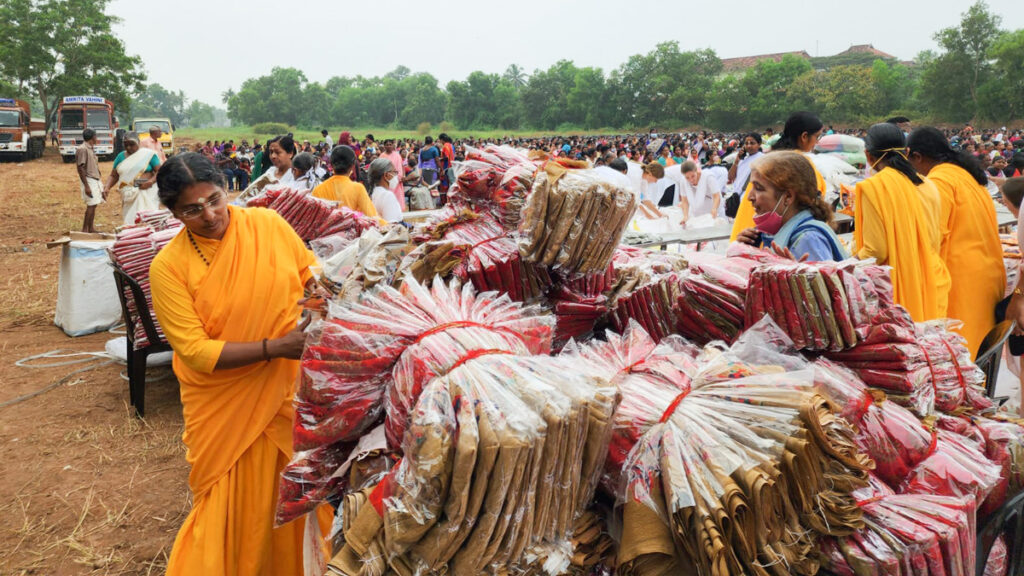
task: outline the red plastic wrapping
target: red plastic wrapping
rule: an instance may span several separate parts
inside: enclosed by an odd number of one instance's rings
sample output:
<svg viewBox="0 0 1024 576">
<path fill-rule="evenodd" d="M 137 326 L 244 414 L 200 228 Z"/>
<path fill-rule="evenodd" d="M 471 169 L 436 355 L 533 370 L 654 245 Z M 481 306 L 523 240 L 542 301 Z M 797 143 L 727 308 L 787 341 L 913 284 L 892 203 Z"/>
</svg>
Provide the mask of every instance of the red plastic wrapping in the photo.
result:
<svg viewBox="0 0 1024 576">
<path fill-rule="evenodd" d="M 334 206 L 330 203 L 310 195 L 304 191 L 285 188 L 271 188 L 258 196 L 247 201 L 247 207 L 264 207 L 274 210 L 286 220 L 304 241 L 335 235 L 343 235 L 350 239 L 356 238 L 365 230 L 377 227 L 377 220 L 345 207 Z"/>
</svg>

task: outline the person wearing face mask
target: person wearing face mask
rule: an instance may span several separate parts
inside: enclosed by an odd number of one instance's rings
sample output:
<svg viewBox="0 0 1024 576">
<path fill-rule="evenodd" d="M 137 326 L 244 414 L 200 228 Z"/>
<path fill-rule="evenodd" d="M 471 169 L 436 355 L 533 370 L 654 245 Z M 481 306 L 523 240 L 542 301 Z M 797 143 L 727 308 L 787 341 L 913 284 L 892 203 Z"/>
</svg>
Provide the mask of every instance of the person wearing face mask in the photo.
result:
<svg viewBox="0 0 1024 576">
<path fill-rule="evenodd" d="M 919 175 L 907 159 L 903 133 L 895 124 L 882 123 L 873 125 L 867 132 L 865 152 L 871 176 L 857 184 L 854 191 L 855 221 L 854 241 L 856 257 L 863 259 L 874 258 L 878 264 L 891 266 L 894 301 L 906 308 L 916 323 L 946 317 L 951 280 L 948 270 L 940 255 L 941 237 L 939 222 L 941 210 L 940 196 L 935 184 Z"/>
<path fill-rule="evenodd" d="M 839 241 L 833 229 L 833 211 L 820 195 L 812 167 L 801 154 L 789 151 L 771 153 L 759 159 L 752 165 L 750 173 L 750 188 L 746 196 L 753 208 L 755 227 L 743 230 L 736 241 L 759 247 L 771 248 L 780 255 L 800 260 L 821 261 L 838 261 L 850 257 Z"/>
<path fill-rule="evenodd" d="M 820 119 L 814 114 L 810 112 L 795 112 L 787 120 L 780 138 L 772 147 L 772 151 L 794 150 L 803 154 L 814 171 L 818 190 L 824 199 L 826 192 L 826 183 L 810 158 L 814 147 L 823 130 L 823 125 Z M 744 202 L 742 197 L 735 218 L 730 241 L 735 241 L 740 233 L 745 230 L 754 227 L 753 218 L 754 213 L 751 202 Z"/>
<path fill-rule="evenodd" d="M 941 202 L 939 226 L 941 237 L 940 255 L 950 272 L 951 280 L 948 309 L 948 316 L 964 323 L 957 331 L 967 340 L 969 350 L 976 354 L 986 335 L 996 325 L 992 311 L 1004 295 L 1006 280 L 994 203 L 985 187 L 988 179 L 976 160 L 968 154 L 954 151 L 941 131 L 931 127 L 915 129 L 908 140 L 909 160 L 917 172 L 925 175 L 938 189 Z"/>
<path fill-rule="evenodd" d="M 369 168 L 369 177 L 374 186 L 371 199 L 376 210 L 380 217 L 390 223 L 402 221 L 402 211 L 393 192 L 396 186 L 400 184 L 397 172 L 389 159 L 382 157 L 373 161 Z"/>
<path fill-rule="evenodd" d="M 378 157 L 389 160 L 392 164 L 395 174 L 405 175 L 404 170 L 404 161 L 401 155 L 396 149 L 394 140 L 390 139 L 384 141 L 384 152 Z M 404 188 L 400 177 L 395 186 L 390 188 L 397 201 L 401 211 L 406 209 Z M 376 186 L 376 181 L 371 176 L 371 180 Z"/>
</svg>

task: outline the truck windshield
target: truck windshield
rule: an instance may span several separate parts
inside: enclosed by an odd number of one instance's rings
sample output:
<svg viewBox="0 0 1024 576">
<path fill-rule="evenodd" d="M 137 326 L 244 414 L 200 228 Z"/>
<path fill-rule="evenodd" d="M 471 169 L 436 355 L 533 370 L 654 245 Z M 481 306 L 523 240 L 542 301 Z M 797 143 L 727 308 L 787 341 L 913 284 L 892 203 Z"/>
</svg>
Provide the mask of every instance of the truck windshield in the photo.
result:
<svg viewBox="0 0 1024 576">
<path fill-rule="evenodd" d="M 83 110 L 79 109 L 68 109 L 62 111 L 60 117 L 60 128 L 63 130 L 80 130 L 84 128 L 84 117 Z"/>
<path fill-rule="evenodd" d="M 141 135 L 146 133 L 154 126 L 159 127 L 164 134 L 167 134 L 171 132 L 169 122 L 165 121 L 147 120 L 137 120 L 134 124 L 134 131 Z"/>
<path fill-rule="evenodd" d="M 17 110 L 0 110 L 0 127 L 18 127 L 20 114 Z"/>
<path fill-rule="evenodd" d="M 87 112 L 87 123 L 89 128 L 108 130 L 111 128 L 110 117 L 109 112 L 104 109 L 89 109 Z"/>
</svg>

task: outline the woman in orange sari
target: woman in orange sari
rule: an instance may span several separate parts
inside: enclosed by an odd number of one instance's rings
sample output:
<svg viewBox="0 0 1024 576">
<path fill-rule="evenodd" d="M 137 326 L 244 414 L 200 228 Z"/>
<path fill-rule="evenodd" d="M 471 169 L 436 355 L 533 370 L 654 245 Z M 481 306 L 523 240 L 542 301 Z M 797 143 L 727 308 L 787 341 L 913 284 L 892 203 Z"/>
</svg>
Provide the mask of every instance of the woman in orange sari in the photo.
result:
<svg viewBox="0 0 1024 576">
<path fill-rule="evenodd" d="M 150 272 L 154 310 L 174 351 L 173 368 L 179 380 L 185 427 L 183 438 L 191 468 L 189 480 L 194 505 L 178 534 L 168 562 L 168 574 L 195 575 L 303 574 L 303 521 L 273 528 L 279 474 L 292 455 L 293 389 L 304 341 L 300 299 L 315 284 L 309 268 L 315 259 L 289 225 L 276 213 L 266 209 L 247 209 L 228 206 L 222 173 L 203 155 L 188 153 L 175 156 L 162 166 L 158 176 L 159 198 L 186 226 L 154 259 Z M 329 510 L 320 510 L 319 521 L 325 529 L 330 521 Z"/>
<path fill-rule="evenodd" d="M 867 132 L 866 155 L 870 168 L 878 172 L 857 184 L 854 192 L 855 212 L 854 253 L 860 259 L 875 258 L 879 264 L 891 266 L 895 302 L 904 306 L 916 323 L 946 317 L 950 283 L 949 271 L 940 256 L 941 235 L 939 227 L 940 199 L 935 185 L 917 173 L 906 158 L 904 134 L 895 124 L 875 124 Z"/>
<path fill-rule="evenodd" d="M 952 277 L 947 315 L 964 323 L 959 332 L 966 338 L 971 354 L 977 354 L 984 337 L 995 325 L 994 309 L 1004 296 L 1006 279 L 994 203 L 986 188 L 987 177 L 973 156 L 953 150 L 941 132 L 931 127 L 923 127 L 913 131 L 908 140 L 909 160 L 918 172 L 927 176 L 938 188 L 941 202 L 939 225 L 941 240 L 940 254 Z"/>
</svg>

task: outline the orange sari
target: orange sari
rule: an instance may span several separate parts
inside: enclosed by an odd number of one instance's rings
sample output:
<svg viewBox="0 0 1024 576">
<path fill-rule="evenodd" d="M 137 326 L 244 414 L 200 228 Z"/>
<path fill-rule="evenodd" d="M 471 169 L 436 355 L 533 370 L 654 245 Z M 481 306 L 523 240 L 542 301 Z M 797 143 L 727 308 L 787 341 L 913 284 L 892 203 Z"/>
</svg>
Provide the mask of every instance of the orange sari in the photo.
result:
<svg viewBox="0 0 1024 576">
<path fill-rule="evenodd" d="M 950 163 L 936 165 L 927 176 L 938 188 L 941 200 L 940 232 L 942 237 L 940 254 L 951 275 L 948 316 L 964 323 L 958 331 L 967 340 L 972 356 L 976 355 L 985 336 L 995 325 L 994 309 L 1004 295 L 1006 278 L 994 204 L 986 189 L 975 181 L 966 170 Z"/>
<path fill-rule="evenodd" d="M 891 267 L 895 302 L 904 306 L 916 323 L 946 317 L 950 282 L 949 272 L 939 255 L 940 241 L 938 218 L 940 201 L 935 186 L 927 179 L 917 187 L 903 174 L 893 168 L 886 168 L 877 174 L 857 184 L 855 190 L 855 210 L 854 253 L 860 259 L 875 258 L 879 264 Z"/>
<path fill-rule="evenodd" d="M 193 508 L 179 531 L 168 564 L 168 574 L 302 574 L 303 521 L 273 528 L 279 474 L 292 455 L 293 386 L 299 370 L 298 360 L 276 359 L 233 369 L 214 369 L 226 342 L 251 342 L 284 336 L 295 327 L 301 312 L 297 304 L 315 259 L 288 224 L 275 213 L 265 209 L 242 209 L 229 206 L 230 222 L 222 241 L 193 235 L 199 249 L 210 263 L 208 268 L 183 231 L 158 254 L 151 267 L 151 285 L 155 312 L 175 353 L 172 366 L 179 380 L 185 425 L 184 440 L 191 469 L 189 485 L 194 497 Z M 325 530 L 330 524 L 329 510 L 320 509 L 319 521 Z"/>
</svg>

